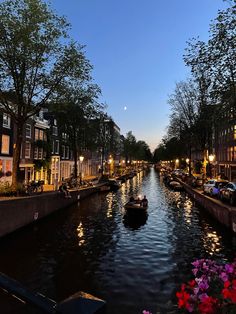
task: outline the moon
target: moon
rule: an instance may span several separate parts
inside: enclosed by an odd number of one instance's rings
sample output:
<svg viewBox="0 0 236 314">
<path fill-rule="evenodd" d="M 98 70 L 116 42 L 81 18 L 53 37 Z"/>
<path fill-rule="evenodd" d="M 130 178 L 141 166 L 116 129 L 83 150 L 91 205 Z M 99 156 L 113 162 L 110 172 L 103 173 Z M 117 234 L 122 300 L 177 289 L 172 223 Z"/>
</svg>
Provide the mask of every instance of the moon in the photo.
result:
<svg viewBox="0 0 236 314">
<path fill-rule="evenodd" d="M 124 111 L 128 110 L 127 109 L 126 105 L 125 107 L 124 105 Z"/>
</svg>

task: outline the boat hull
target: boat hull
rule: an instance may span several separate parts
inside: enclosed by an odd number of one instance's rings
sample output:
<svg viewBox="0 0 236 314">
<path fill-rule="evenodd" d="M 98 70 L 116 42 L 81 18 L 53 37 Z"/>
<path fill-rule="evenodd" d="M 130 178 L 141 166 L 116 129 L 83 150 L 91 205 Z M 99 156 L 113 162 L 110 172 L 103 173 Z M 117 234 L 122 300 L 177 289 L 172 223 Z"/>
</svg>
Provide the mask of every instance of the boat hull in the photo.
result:
<svg viewBox="0 0 236 314">
<path fill-rule="evenodd" d="M 134 204 L 126 203 L 124 206 L 124 207 L 128 213 L 132 213 L 136 214 L 136 213 L 138 214 L 147 212 L 147 207 L 142 206 L 139 204 Z"/>
</svg>

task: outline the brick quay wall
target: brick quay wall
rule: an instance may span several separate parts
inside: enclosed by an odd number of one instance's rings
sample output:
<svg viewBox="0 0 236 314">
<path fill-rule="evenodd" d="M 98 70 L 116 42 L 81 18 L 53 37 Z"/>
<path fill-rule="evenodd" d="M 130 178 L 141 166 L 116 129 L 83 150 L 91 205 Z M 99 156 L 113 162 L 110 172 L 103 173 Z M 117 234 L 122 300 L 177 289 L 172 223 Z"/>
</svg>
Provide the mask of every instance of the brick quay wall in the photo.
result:
<svg viewBox="0 0 236 314">
<path fill-rule="evenodd" d="M 100 187 L 90 187 L 77 190 L 70 190 L 71 198 L 65 198 L 63 194 L 59 192 L 50 192 L 28 197 L 24 197 L 4 199 L 0 200 L 0 237 L 4 236 L 36 221 L 43 218 L 56 211 L 67 207 L 79 201 L 79 199 L 83 199 L 94 193 L 100 191 Z"/>
<path fill-rule="evenodd" d="M 192 198 L 208 212 L 219 222 L 231 230 L 231 231 L 236 232 L 236 208 L 227 204 L 225 204 L 218 200 L 211 197 L 205 195 L 200 191 L 196 189 L 194 189 L 190 186 L 184 182 L 180 181 L 186 191 L 190 196 Z"/>
</svg>

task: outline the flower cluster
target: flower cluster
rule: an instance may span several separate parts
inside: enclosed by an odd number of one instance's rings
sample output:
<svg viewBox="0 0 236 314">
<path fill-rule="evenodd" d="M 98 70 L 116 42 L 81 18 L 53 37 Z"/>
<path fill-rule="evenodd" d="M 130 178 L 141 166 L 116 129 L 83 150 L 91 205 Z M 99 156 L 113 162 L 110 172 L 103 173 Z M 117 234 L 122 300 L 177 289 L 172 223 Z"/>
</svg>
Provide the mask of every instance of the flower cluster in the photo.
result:
<svg viewBox="0 0 236 314">
<path fill-rule="evenodd" d="M 224 264 L 220 265 L 213 261 L 206 259 L 200 259 L 192 263 L 193 267 L 193 273 L 195 278 L 187 283 L 182 284 L 180 290 L 176 294 L 178 301 L 178 307 L 188 312 L 204 314 L 231 314 L 236 313 L 236 260 L 230 264 Z"/>
</svg>

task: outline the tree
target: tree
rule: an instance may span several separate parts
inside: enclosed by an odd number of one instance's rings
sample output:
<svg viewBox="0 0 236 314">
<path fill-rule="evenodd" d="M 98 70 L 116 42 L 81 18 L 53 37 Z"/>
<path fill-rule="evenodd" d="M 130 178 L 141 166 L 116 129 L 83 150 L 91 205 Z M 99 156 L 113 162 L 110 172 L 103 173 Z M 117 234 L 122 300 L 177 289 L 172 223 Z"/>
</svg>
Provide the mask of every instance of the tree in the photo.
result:
<svg viewBox="0 0 236 314">
<path fill-rule="evenodd" d="M 198 114 L 198 103 L 196 87 L 193 81 L 190 80 L 186 82 L 180 82 L 176 84 L 175 92 L 171 96 L 168 101 L 171 107 L 171 112 L 170 123 L 168 131 L 169 138 L 176 138 L 186 146 L 185 155 L 187 155 L 191 163 L 192 147 L 194 142 L 196 143 L 195 125 L 197 120 Z"/>
<path fill-rule="evenodd" d="M 16 186 L 18 179 L 18 175 L 23 128 L 28 118 L 38 113 L 40 109 L 46 106 L 49 98 L 62 80 L 68 80 L 73 77 L 79 80 L 83 80 L 88 78 L 91 66 L 84 55 L 82 46 L 68 39 L 67 33 L 69 25 L 63 17 L 60 17 L 53 13 L 49 6 L 40 0 L 7 0 L 0 4 L 0 110 L 9 114 L 13 120 L 16 127 L 16 143 L 14 144 L 13 159 L 13 186 Z"/>
<path fill-rule="evenodd" d="M 136 144 L 136 149 L 135 158 L 138 160 L 143 160 L 151 162 L 153 157 L 149 147 L 145 141 L 139 140 Z"/>
<path fill-rule="evenodd" d="M 231 114 L 232 118 L 236 116 L 236 48 L 235 44 L 236 40 L 236 1 L 228 1 L 230 6 L 227 9 L 219 11 L 215 20 L 211 23 L 209 32 L 210 36 L 208 41 L 205 43 L 196 39 L 192 39 L 188 44 L 184 58 L 186 65 L 190 66 L 194 79 L 197 85 L 199 108 L 199 112 L 196 127 L 201 148 L 205 153 L 207 149 L 211 149 L 212 145 L 212 134 L 214 126 L 222 123 L 222 115 L 225 111 Z"/>
<path fill-rule="evenodd" d="M 51 103 L 51 108 L 58 120 L 61 133 L 66 133 L 68 137 L 73 154 L 74 164 L 74 177 L 77 178 L 78 174 L 77 163 L 79 154 L 82 154 L 83 150 L 96 147 L 93 145 L 97 142 L 95 140 L 98 127 L 96 123 L 93 122 L 99 117 L 103 106 L 95 101 L 100 93 L 100 89 L 97 85 L 89 84 L 85 85 L 85 81 L 82 87 L 80 82 L 70 82 L 70 85 L 67 81 L 65 85 L 61 85 L 57 92 L 57 98 L 55 98 L 55 103 Z"/>
<path fill-rule="evenodd" d="M 129 159 L 130 163 L 131 161 L 135 156 L 136 150 L 136 139 L 134 135 L 133 136 L 132 131 L 129 131 L 124 139 L 123 146 L 123 153 L 126 159 L 126 163 Z"/>
</svg>

